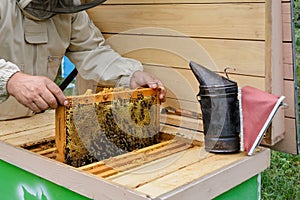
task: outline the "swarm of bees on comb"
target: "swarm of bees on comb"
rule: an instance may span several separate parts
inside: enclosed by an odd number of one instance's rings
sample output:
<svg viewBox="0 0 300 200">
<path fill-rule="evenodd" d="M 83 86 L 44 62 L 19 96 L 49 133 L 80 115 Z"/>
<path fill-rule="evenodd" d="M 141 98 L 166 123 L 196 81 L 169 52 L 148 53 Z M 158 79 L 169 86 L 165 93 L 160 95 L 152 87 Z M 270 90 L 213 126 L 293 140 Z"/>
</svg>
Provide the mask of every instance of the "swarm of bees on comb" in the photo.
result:
<svg viewBox="0 0 300 200">
<path fill-rule="evenodd" d="M 159 103 L 157 91 L 148 88 L 133 90 L 126 90 L 122 88 L 120 89 L 106 89 L 96 94 L 91 94 L 69 98 L 69 104 L 65 107 L 60 107 L 56 112 L 56 141 L 58 149 L 58 157 L 65 163 L 74 167 L 78 167 L 102 160 L 155 144 L 159 142 Z"/>
</svg>

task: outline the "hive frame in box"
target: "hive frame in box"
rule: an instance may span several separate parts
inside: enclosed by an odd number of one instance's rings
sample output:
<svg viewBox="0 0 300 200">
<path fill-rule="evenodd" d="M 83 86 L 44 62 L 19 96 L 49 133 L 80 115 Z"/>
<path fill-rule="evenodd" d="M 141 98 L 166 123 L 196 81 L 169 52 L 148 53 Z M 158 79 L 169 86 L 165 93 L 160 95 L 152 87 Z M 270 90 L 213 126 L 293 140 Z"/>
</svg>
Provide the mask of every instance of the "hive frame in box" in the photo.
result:
<svg viewBox="0 0 300 200">
<path fill-rule="evenodd" d="M 88 94 L 80 96 L 68 97 L 68 106 L 59 106 L 56 111 L 55 117 L 57 157 L 58 161 L 67 163 L 77 167 L 101 160 L 115 155 L 110 156 L 105 154 L 121 154 L 124 150 L 131 151 L 137 145 L 150 145 L 155 142 L 159 129 L 159 107 L 158 90 L 154 90 L 149 88 L 143 88 L 134 90 L 120 89 L 104 91 L 96 94 Z M 77 157 L 83 156 L 87 158 L 82 161 L 77 161 L 72 151 L 78 153 L 83 153 Z M 130 128 L 130 131 L 123 131 L 125 127 L 118 127 L 122 126 L 121 122 L 114 122 L 120 120 L 124 120 L 125 124 L 131 124 L 126 126 Z M 138 110 L 138 116 L 140 121 L 132 121 L 135 110 Z M 85 139 L 90 139 L 89 147 L 85 144 L 78 145 Z M 126 116 L 120 116 L 120 109 L 126 112 Z M 95 156 L 90 156 L 91 150 L 94 150 L 93 155 L 97 155 L 99 159 L 95 159 Z M 117 142 L 118 138 L 121 139 L 125 138 L 123 144 Z M 109 138 L 112 131 L 117 138 Z M 73 140 L 77 144 L 66 146 Z M 116 127 L 111 128 L 107 124 L 113 123 Z M 145 112 L 144 117 L 140 117 L 140 112 Z M 110 147 L 110 152 L 104 152 Z M 76 120 L 81 120 L 81 122 L 76 122 Z M 123 136 L 117 135 L 125 133 Z M 129 138 L 131 142 L 126 142 Z M 142 105 L 147 107 L 140 108 Z M 137 124 L 141 122 L 145 124 Z M 116 129 L 120 129 L 119 133 Z M 120 148 L 120 146 L 125 147 L 126 148 Z M 73 117 L 76 115 L 80 117 Z M 109 146 L 102 146 L 107 144 Z M 76 132 L 74 135 L 72 132 Z M 139 135 L 135 135 L 137 132 Z M 75 151 L 75 145 L 77 149 Z"/>
</svg>

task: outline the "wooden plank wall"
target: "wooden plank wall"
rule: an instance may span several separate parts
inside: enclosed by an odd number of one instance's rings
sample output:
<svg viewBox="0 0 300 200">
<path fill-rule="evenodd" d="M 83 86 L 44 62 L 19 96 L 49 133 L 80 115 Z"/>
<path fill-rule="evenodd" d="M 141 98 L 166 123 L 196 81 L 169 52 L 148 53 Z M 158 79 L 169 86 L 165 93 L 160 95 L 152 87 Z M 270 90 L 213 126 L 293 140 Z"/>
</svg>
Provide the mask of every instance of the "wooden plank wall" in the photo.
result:
<svg viewBox="0 0 300 200">
<path fill-rule="evenodd" d="M 265 9 L 264 2 L 256 0 L 251 3 L 247 0 L 211 1 L 183 0 L 138 1 L 124 0 L 110 0 L 103 5 L 89 11 L 91 17 L 107 38 L 112 47 L 125 56 L 138 59 L 145 65 L 146 71 L 153 73 L 163 80 L 169 89 L 168 100 L 181 99 L 183 108 L 190 108 L 193 104 L 193 109 L 200 109 L 195 96 L 198 91 L 198 84 L 189 69 L 188 62 L 193 60 L 215 71 L 222 72 L 225 67 L 231 66 L 237 69 L 230 76 L 233 80 L 238 81 L 241 86 L 250 84 L 265 90 L 265 22 L 256 18 L 264 19 Z"/>
<path fill-rule="evenodd" d="M 285 121 L 286 127 L 285 136 L 284 140 L 275 146 L 273 149 L 286 151 L 294 154 L 299 153 L 299 149 L 297 149 L 297 137 L 296 133 L 297 133 L 296 127 L 298 122 L 296 120 L 296 114 L 297 114 L 295 105 L 299 102 L 295 102 L 295 91 L 294 84 L 295 80 L 294 61 L 293 55 L 292 32 L 292 28 L 291 1 L 282 0 L 282 21 L 283 35 L 282 42 L 283 56 L 284 78 L 284 95 L 287 97 L 286 102 L 288 106 L 285 110 Z"/>
<path fill-rule="evenodd" d="M 273 38 L 267 38 L 272 31 L 268 29 L 268 10 L 273 8 L 270 0 L 152 0 L 108 0 L 107 2 L 88 11 L 96 26 L 98 26 L 107 39 L 107 43 L 124 56 L 140 60 L 145 67 L 145 71 L 151 72 L 163 80 L 168 89 L 167 105 L 200 112 L 200 107 L 196 97 L 199 86 L 187 63 L 192 60 L 222 74 L 224 69 L 229 66 L 236 70 L 229 70 L 229 76 L 232 80 L 237 81 L 240 87 L 250 85 L 268 91 L 273 91 L 272 87 L 280 87 L 276 93 L 282 94 L 281 87 L 281 69 L 274 70 L 281 60 L 273 64 L 272 57 L 273 53 L 271 43 Z M 292 92 L 286 92 L 290 106 L 285 112 L 287 124 L 294 120 L 292 90 L 290 86 L 293 80 L 292 76 L 293 70 L 289 59 L 290 53 L 289 51 L 284 58 L 284 86 Z M 285 52 L 289 50 L 290 41 L 288 32 L 284 32 L 284 38 L 283 48 Z M 288 10 L 289 1 L 283 1 L 282 11 Z M 280 78 L 275 78 L 270 75 L 275 72 Z M 285 130 L 292 130 L 289 124 Z M 279 84 L 275 84 L 274 79 L 278 80 Z M 288 24 L 285 20 L 284 27 Z"/>
</svg>

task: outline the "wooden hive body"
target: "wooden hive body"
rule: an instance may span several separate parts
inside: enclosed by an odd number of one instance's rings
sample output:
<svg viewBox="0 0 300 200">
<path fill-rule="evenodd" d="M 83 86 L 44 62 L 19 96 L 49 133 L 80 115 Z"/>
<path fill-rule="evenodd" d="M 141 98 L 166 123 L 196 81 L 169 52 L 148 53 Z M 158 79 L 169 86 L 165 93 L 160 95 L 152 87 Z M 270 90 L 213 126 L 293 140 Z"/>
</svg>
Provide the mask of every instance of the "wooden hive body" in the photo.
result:
<svg viewBox="0 0 300 200">
<path fill-rule="evenodd" d="M 61 161 L 73 166 L 77 167 L 108 158 L 122 154 L 154 144 L 158 142 L 159 120 L 158 96 L 156 90 L 148 89 L 137 89 L 139 90 L 106 91 L 94 94 L 80 96 L 68 97 L 69 103 L 66 107 L 60 106 L 56 111 L 56 134 L 57 160 Z"/>
</svg>

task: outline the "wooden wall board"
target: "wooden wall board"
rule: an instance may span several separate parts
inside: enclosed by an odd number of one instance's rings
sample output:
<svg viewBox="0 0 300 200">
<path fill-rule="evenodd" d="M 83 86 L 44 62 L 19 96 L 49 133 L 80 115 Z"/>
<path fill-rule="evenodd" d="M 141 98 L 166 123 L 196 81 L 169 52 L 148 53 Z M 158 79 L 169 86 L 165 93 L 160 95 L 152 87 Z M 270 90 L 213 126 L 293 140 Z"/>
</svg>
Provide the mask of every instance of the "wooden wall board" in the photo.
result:
<svg viewBox="0 0 300 200">
<path fill-rule="evenodd" d="M 284 77 L 284 94 L 287 98 L 286 101 L 288 105 L 285 111 L 285 125 L 286 123 L 285 138 L 281 142 L 274 147 L 274 149 L 283 151 L 295 154 L 299 154 L 300 150 L 299 143 L 297 145 L 297 137 L 298 129 L 296 128 L 298 125 L 297 119 L 298 117 L 296 116 L 298 113 L 296 109 L 296 104 L 299 103 L 295 100 L 299 97 L 297 97 L 295 92 L 296 88 L 295 78 L 294 59 L 294 54 L 292 38 L 294 37 L 292 31 L 292 16 L 291 9 L 292 9 L 291 5 L 291 1 L 282 0 L 282 12 L 283 34 L 282 44 L 283 48 L 283 55 Z"/>
<path fill-rule="evenodd" d="M 183 130 L 182 129 L 192 130 L 195 131 L 188 135 L 195 135 L 201 134 L 202 136 L 203 128 L 203 123 L 201 119 L 195 119 L 187 117 L 185 117 L 169 114 L 161 114 L 160 123 L 161 123 L 160 128 L 162 132 L 164 132 L 168 133 L 168 131 L 163 130 L 166 129 L 168 130 L 168 126 L 172 126 L 177 127 L 177 130 L 175 131 L 179 132 Z M 197 139 L 200 141 L 205 141 L 202 139 Z M 170 133 L 174 133 L 173 131 Z"/>
<path fill-rule="evenodd" d="M 251 173 L 251 171 L 255 170 L 250 168 L 258 168 L 262 169 L 265 164 L 270 165 L 265 161 L 262 160 L 268 160 L 267 155 L 260 154 L 257 158 L 261 160 L 262 163 L 253 165 L 255 163 L 249 163 L 251 162 L 241 164 L 241 163 L 238 159 L 238 155 L 233 156 L 227 159 L 223 159 L 220 157 L 218 157 L 222 155 L 215 155 L 206 159 L 201 162 L 195 163 L 186 167 L 180 169 L 176 174 L 169 174 L 140 187 L 135 190 L 145 192 L 151 192 L 152 195 L 159 195 L 160 199 L 193 199 L 199 197 L 197 191 L 206 191 L 199 196 L 204 199 L 213 199 L 216 195 L 213 188 L 220 188 L 220 190 L 226 191 L 227 187 L 223 184 L 226 182 L 230 184 L 234 184 L 239 178 L 237 175 L 231 178 L 225 178 L 226 175 L 221 172 L 228 174 L 234 173 L 231 168 L 226 162 L 233 161 L 235 166 L 237 170 L 240 174 L 245 173 L 244 170 L 248 165 L 249 172 L 246 173 Z M 205 185 L 194 179 L 200 174 L 204 174 L 208 171 L 218 169 L 216 168 L 221 167 L 221 169 L 218 178 L 213 181 L 209 184 Z M 188 186 L 179 186 L 178 181 L 184 180 L 189 183 Z M 207 179 L 207 180 L 211 178 L 210 174 L 202 176 L 204 180 Z M 162 194 L 162 190 L 170 190 L 170 192 L 166 194 Z M 209 163 L 214 163 L 215 161 L 215 165 L 209 166 Z"/>
<path fill-rule="evenodd" d="M 203 132 L 202 127 L 198 130 L 192 130 L 188 128 L 190 127 L 180 127 L 172 125 L 165 124 L 161 124 L 161 132 L 164 133 L 168 133 L 176 136 L 181 137 L 187 138 L 198 142 L 199 140 L 200 142 L 204 141 L 204 136 Z"/>
<path fill-rule="evenodd" d="M 297 135 L 294 133 L 298 132 L 296 130 L 296 123 L 299 123 L 293 118 L 287 118 L 286 116 L 285 120 L 286 126 L 285 138 L 273 147 L 271 148 L 278 151 L 290 152 L 289 153 L 297 154 L 299 151 L 297 148 L 298 144 L 297 143 Z"/>
<path fill-rule="evenodd" d="M 283 61 L 285 73 L 284 79 L 286 79 L 293 80 L 294 78 L 293 54 L 292 39 L 292 24 L 291 9 L 291 2 L 289 1 L 282 1 L 282 18 L 283 28 L 282 26 L 283 32 L 283 37 L 282 41 L 283 49 Z"/>
<path fill-rule="evenodd" d="M 284 74 L 285 80 L 290 80 L 294 81 L 294 69 L 292 64 L 284 64 Z"/>
<path fill-rule="evenodd" d="M 52 126 L 54 125 L 54 114 L 53 116 L 54 110 L 50 110 L 46 112 L 48 114 L 49 112 L 49 116 L 47 115 L 35 115 L 31 117 L 18 119 L 12 120 L 10 120 L 6 122 L 4 121 L 0 123 L 0 135 L 1 137 L 12 134 L 18 133 L 24 131 L 28 131 L 28 129 L 33 130 L 41 127 Z"/>
<path fill-rule="evenodd" d="M 140 60 L 144 64 L 168 66 L 176 68 L 184 68 L 189 69 L 188 62 L 192 60 L 214 71 L 223 72 L 226 67 L 230 66 L 235 68 L 235 71 L 229 71 L 232 73 L 257 76 L 265 76 L 265 60 L 265 41 L 235 40 L 205 39 L 186 37 L 181 36 L 177 37 L 170 37 L 147 35 L 136 35 L 131 32 L 128 34 L 119 34 L 115 35 L 109 34 L 104 34 L 107 40 L 107 43 L 114 49 L 124 56 Z M 151 30 L 144 29 L 144 33 Z"/>
<path fill-rule="evenodd" d="M 266 84 L 267 86 L 266 91 L 275 94 L 279 94 L 277 95 L 283 94 L 283 70 L 282 63 L 283 65 L 282 36 L 282 25 L 281 6 L 282 6 L 280 1 L 268 1 L 266 4 L 266 51 L 265 64 L 270 67 L 266 67 Z"/>
<path fill-rule="evenodd" d="M 182 69 L 171 68 L 158 66 L 153 66 L 145 65 L 145 71 L 155 74 L 159 78 L 164 81 L 166 86 L 168 90 L 167 97 L 175 99 L 183 100 L 191 102 L 197 102 L 196 95 L 199 91 L 199 84 L 194 76 L 190 70 Z M 248 85 L 251 85 L 260 89 L 265 90 L 265 79 L 262 77 L 245 76 L 233 74 L 230 74 L 229 77 L 234 81 L 238 82 L 240 87 Z M 195 107 L 190 107 L 190 109 L 197 109 L 198 105 Z"/>
<path fill-rule="evenodd" d="M 195 112 L 201 113 L 200 106 L 199 102 L 195 102 L 195 101 L 192 102 L 183 100 L 179 100 L 176 98 L 172 98 L 168 97 L 166 102 L 164 103 L 162 103 L 162 107 L 172 106 L 174 108 L 179 108 L 189 110 L 193 110 Z M 195 98 L 196 100 L 196 96 L 195 94 Z"/>
<path fill-rule="evenodd" d="M 31 117 L 27 118 L 22 118 L 13 120 L 5 121 L 0 121 L 0 140 L 12 144 L 16 146 L 32 145 L 34 144 L 52 140 L 54 139 L 55 135 L 53 131 L 55 127 L 54 114 L 54 110 L 49 110 L 42 114 L 37 114 Z"/>
<path fill-rule="evenodd" d="M 294 80 L 294 73 L 292 45 L 292 27 L 291 6 L 291 2 L 289 1 L 283 1 L 282 4 L 282 12 L 283 32 L 283 54 L 284 74 L 284 79 Z"/>
<path fill-rule="evenodd" d="M 282 39 L 282 14 L 281 16 L 282 6 L 281 1 L 267 1 L 266 4 L 266 55 L 265 59 L 266 69 L 266 87 L 265 91 L 280 96 L 284 94 L 283 79 L 283 62 Z M 284 109 L 279 109 L 276 114 L 272 120 L 271 129 L 271 134 L 268 134 L 266 139 L 264 139 L 264 142 L 271 146 L 275 144 L 282 139 L 285 131 L 284 116 Z"/>
<path fill-rule="evenodd" d="M 285 64 L 289 64 L 292 65 L 293 63 L 293 50 L 292 43 L 290 42 L 285 42 L 281 45 L 283 45 L 283 50 L 284 56 L 283 61 Z"/>
<path fill-rule="evenodd" d="M 55 127 L 54 128 L 54 123 L 53 125 L 43 126 L 34 129 L 28 130 L 24 130 L 24 131 L 13 134 L 5 135 L 7 136 L 1 136 L 0 134 L 0 140 L 11 144 L 17 146 L 25 146 L 32 145 L 45 142 L 50 141 L 55 139 L 55 135 L 53 131 Z"/>
<path fill-rule="evenodd" d="M 164 105 L 170 105 L 176 108 L 180 108 L 189 110 L 193 110 L 197 112 L 201 112 L 200 109 L 200 105 L 198 101 L 196 96 L 199 92 L 199 84 L 194 76 L 190 70 L 183 69 L 179 69 L 157 66 L 153 66 L 145 65 L 145 71 L 154 74 L 159 78 L 165 82 L 165 85 L 168 91 L 167 96 L 167 101 Z M 238 82 L 239 86 L 251 85 L 258 88 L 264 90 L 265 83 L 265 79 L 262 77 L 245 76 L 230 74 L 231 80 Z"/>
<path fill-rule="evenodd" d="M 268 163 L 269 155 L 267 154 L 261 154 L 256 156 L 259 161 L 256 163 L 250 162 L 250 160 L 246 163 L 236 162 L 235 167 L 229 166 L 225 167 L 223 171 L 219 172 L 218 177 L 213 177 L 209 175 L 202 178 L 202 180 L 207 180 L 206 184 L 199 180 L 190 183 L 188 188 L 184 186 L 178 188 L 174 191 L 160 196 L 159 198 L 163 200 L 169 199 L 176 200 L 200 198 L 197 191 L 206 191 L 201 196 L 201 198 L 206 199 L 211 199 L 217 196 L 213 188 L 218 188 L 223 191 L 226 191 L 228 187 L 223 184 L 226 183 L 233 186 L 235 182 L 239 182 L 241 181 L 239 176 L 231 176 L 229 179 L 226 175 L 236 172 L 240 174 L 245 174 L 248 178 L 252 172 L 257 169 L 264 169 L 263 165 L 268 165 L 271 163 Z M 249 170 L 244 170 L 247 168 Z"/>
<path fill-rule="evenodd" d="M 102 32 L 118 33 L 138 28 L 145 27 L 163 27 L 178 31 L 188 36 L 193 37 L 224 38 L 240 39 L 263 40 L 265 39 L 265 21 L 260 19 L 264 19 L 265 15 L 265 5 L 262 3 L 245 3 L 240 4 L 177 4 L 133 5 L 103 5 L 93 8 L 88 12 L 96 25 L 100 28 Z"/>
<path fill-rule="evenodd" d="M 292 26 L 291 9 L 291 2 L 289 1 L 290 2 L 283 1 L 282 4 L 282 14 L 283 32 L 283 41 L 287 41 L 291 42 L 292 40 Z"/>
<path fill-rule="evenodd" d="M 198 3 L 196 4 L 215 3 L 243 3 L 256 2 L 260 2 L 262 3 L 266 1 L 264 0 L 159 0 L 161 1 L 153 0 L 109 0 L 104 3 L 105 4 L 165 4 L 169 3 L 174 4 L 180 4 L 184 3 L 186 4 L 188 3 L 193 4 Z"/>
<path fill-rule="evenodd" d="M 230 163 L 238 161 L 240 156 L 244 156 L 240 154 L 239 156 L 235 156 L 229 157 L 226 159 L 220 155 L 216 155 L 206 158 L 201 162 L 193 162 L 189 165 L 181 168 L 179 168 L 175 171 L 176 175 L 172 173 L 166 174 L 165 176 L 159 177 L 155 179 L 149 183 L 142 185 L 135 190 L 148 194 L 152 194 L 154 198 L 155 197 L 162 195 L 164 190 L 171 191 L 181 186 L 179 184 L 183 179 L 189 183 L 195 181 L 195 177 L 204 176 L 209 171 L 224 168 Z M 192 160 L 196 161 L 199 156 L 199 152 L 200 151 L 196 152 L 196 157 Z M 174 166 L 178 163 L 174 163 L 173 167 Z"/>
<path fill-rule="evenodd" d="M 127 187 L 134 189 L 138 188 L 156 179 L 158 179 L 171 173 L 174 173 L 180 169 L 192 164 L 199 162 L 201 160 L 206 159 L 213 156 L 213 154 L 208 154 L 202 157 L 199 156 L 200 148 L 193 148 L 184 152 L 180 152 L 172 155 L 167 158 L 162 159 L 159 161 L 153 162 L 131 170 L 109 177 L 109 181 L 110 180 L 119 184 L 125 185 Z M 157 170 L 156 174 L 146 172 L 152 172 L 149 170 Z"/>
<path fill-rule="evenodd" d="M 296 107 L 295 103 L 294 86 L 294 82 L 292 81 L 286 80 L 284 81 L 285 93 L 286 98 L 285 102 L 287 103 L 287 107 L 285 109 L 285 117 L 290 118 L 296 119 Z"/>
</svg>

